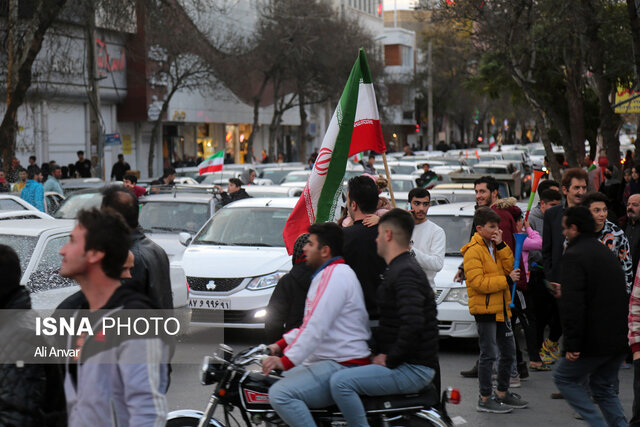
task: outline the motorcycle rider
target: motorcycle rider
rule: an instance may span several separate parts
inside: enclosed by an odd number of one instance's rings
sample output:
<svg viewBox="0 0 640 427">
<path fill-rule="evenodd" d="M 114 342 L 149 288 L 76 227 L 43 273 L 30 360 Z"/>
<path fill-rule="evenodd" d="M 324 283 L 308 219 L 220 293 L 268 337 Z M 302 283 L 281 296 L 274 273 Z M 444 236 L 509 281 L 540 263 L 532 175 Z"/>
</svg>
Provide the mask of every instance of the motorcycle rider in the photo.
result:
<svg viewBox="0 0 640 427">
<path fill-rule="evenodd" d="M 418 392 L 431 383 L 438 368 L 438 337 L 437 310 L 432 286 L 425 286 L 427 279 L 423 270 L 409 251 L 414 222 L 411 214 L 401 209 L 395 208 L 383 215 L 378 223 L 377 252 L 388 263 L 382 281 L 377 291 L 377 301 L 379 309 L 379 326 L 375 332 L 372 364 L 339 371 L 332 376 L 330 383 L 332 395 L 349 426 L 368 426 L 365 410 L 359 395 L 374 396 Z"/>
<path fill-rule="evenodd" d="M 333 404 L 329 387 L 331 376 L 336 372 L 349 366 L 369 364 L 369 353 L 367 341 L 370 336 L 368 321 L 369 317 L 365 306 L 362 288 L 353 270 L 342 259 L 343 237 L 342 229 L 335 223 L 312 224 L 307 231 L 311 234 L 304 248 L 308 264 L 316 269 L 306 299 L 303 323 L 300 327 L 287 332 L 280 341 L 269 346 L 272 353 L 282 357 L 270 356 L 263 361 L 263 373 L 267 374 L 274 369 L 287 370 L 283 379 L 274 384 L 269 391 L 269 401 L 274 409 L 287 425 L 306 427 L 316 425 L 308 408 L 321 408 Z"/>
</svg>

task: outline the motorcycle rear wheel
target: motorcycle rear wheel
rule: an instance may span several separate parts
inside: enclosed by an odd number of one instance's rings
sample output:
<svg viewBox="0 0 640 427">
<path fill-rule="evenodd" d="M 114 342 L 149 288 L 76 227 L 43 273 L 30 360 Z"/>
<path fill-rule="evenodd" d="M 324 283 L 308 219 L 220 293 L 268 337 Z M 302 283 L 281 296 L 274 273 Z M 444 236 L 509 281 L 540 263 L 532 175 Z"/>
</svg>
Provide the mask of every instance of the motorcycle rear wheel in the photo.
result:
<svg viewBox="0 0 640 427">
<path fill-rule="evenodd" d="M 165 427 L 197 427 L 199 423 L 200 419 L 192 417 L 181 417 L 168 420 Z M 209 426 L 216 427 L 225 427 L 224 424 L 217 420 L 212 418 L 209 423 Z"/>
</svg>

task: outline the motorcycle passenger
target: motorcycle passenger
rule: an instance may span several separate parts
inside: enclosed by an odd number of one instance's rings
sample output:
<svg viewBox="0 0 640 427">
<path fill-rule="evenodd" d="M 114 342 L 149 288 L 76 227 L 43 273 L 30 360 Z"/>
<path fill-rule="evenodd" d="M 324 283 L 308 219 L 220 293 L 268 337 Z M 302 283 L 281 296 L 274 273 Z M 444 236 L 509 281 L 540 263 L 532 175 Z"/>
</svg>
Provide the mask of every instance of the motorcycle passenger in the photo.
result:
<svg viewBox="0 0 640 427">
<path fill-rule="evenodd" d="M 309 228 L 309 240 L 304 247 L 307 263 L 315 269 L 307 296 L 302 326 L 284 334 L 281 340 L 269 346 L 273 354 L 282 356 L 270 356 L 263 361 L 263 373 L 267 374 L 274 369 L 287 370 L 283 379 L 275 383 L 269 390 L 269 401 L 274 409 L 287 425 L 306 427 L 316 425 L 308 408 L 323 408 L 333 404 L 329 387 L 330 378 L 336 372 L 351 366 L 368 364 L 370 351 L 367 342 L 370 336 L 368 322 L 369 318 L 365 305 L 361 286 L 353 270 L 342 259 L 343 231 L 334 223 L 313 224 Z"/>
<path fill-rule="evenodd" d="M 388 264 L 377 292 L 377 302 L 379 309 L 379 326 L 375 333 L 372 364 L 339 371 L 332 376 L 330 383 L 331 393 L 349 426 L 368 426 L 365 410 L 359 395 L 375 396 L 418 392 L 431 383 L 438 368 L 438 341 L 437 310 L 432 287 L 427 285 L 428 281 L 423 270 L 409 251 L 414 222 L 410 213 L 396 208 L 382 216 L 378 224 L 377 252 Z"/>
</svg>

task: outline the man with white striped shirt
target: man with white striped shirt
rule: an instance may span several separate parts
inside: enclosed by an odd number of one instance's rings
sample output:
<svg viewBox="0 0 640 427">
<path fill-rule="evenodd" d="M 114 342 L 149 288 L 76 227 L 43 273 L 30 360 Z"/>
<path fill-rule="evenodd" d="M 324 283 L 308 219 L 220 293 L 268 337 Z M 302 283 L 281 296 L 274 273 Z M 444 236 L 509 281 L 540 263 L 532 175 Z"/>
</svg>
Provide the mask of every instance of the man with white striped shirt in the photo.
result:
<svg viewBox="0 0 640 427">
<path fill-rule="evenodd" d="M 263 361 L 263 373 L 268 374 L 272 369 L 286 370 L 284 377 L 269 389 L 269 402 L 287 425 L 294 427 L 315 425 L 309 408 L 322 408 L 333 404 L 330 391 L 330 377 L 336 372 L 349 366 L 369 364 L 370 351 L 367 341 L 370 336 L 368 321 L 369 317 L 365 305 L 362 289 L 354 272 L 342 259 L 343 238 L 342 231 L 335 223 L 312 224 L 309 228 L 309 241 L 304 248 L 308 264 L 317 269 L 313 276 L 306 300 L 303 323 L 300 327 L 285 333 L 282 339 L 270 346 L 273 355 Z"/>
</svg>

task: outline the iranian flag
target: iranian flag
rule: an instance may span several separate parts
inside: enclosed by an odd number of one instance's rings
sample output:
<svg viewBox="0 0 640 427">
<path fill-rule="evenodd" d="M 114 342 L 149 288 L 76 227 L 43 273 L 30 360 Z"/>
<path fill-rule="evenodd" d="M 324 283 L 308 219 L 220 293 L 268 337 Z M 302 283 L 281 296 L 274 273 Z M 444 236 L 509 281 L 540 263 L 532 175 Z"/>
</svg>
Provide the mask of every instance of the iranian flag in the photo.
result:
<svg viewBox="0 0 640 427">
<path fill-rule="evenodd" d="M 346 165 L 349 157 L 367 150 L 372 150 L 378 153 L 386 152 L 386 148 L 384 143 L 373 85 L 364 50 L 360 49 L 359 54 L 328 127 L 312 171 L 301 196 L 289 217 L 283 231 L 283 235 L 288 254 L 292 253 L 294 244 L 299 235 L 305 233 L 311 224 L 334 220 L 339 212 L 336 211 L 341 194 Z"/>
<path fill-rule="evenodd" d="M 224 159 L 224 150 L 215 153 L 211 156 L 198 165 L 199 175 L 202 175 L 208 173 L 222 171 L 223 167 Z"/>
</svg>

